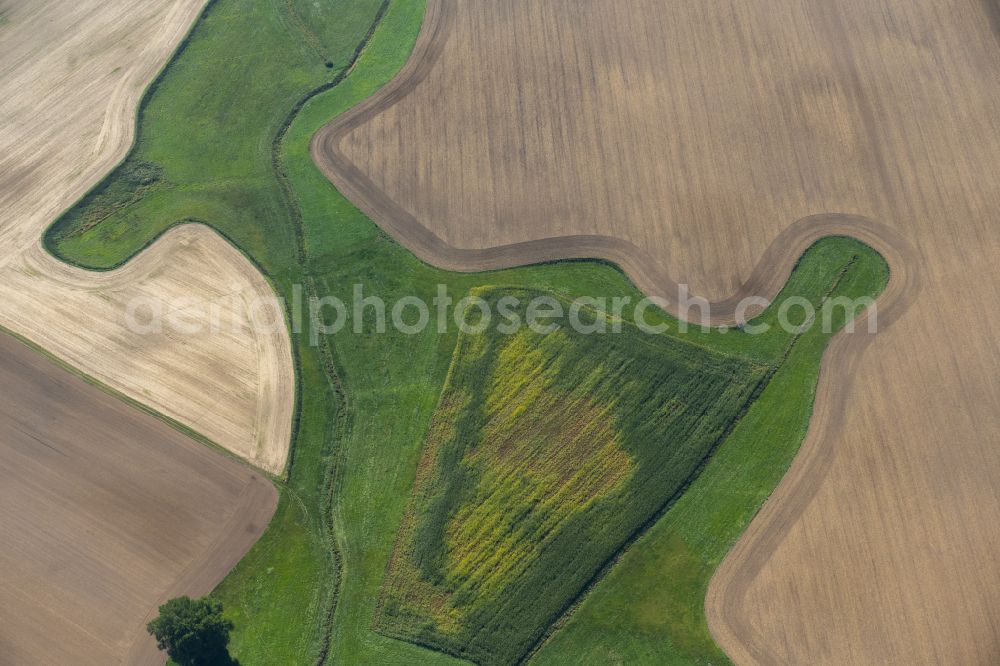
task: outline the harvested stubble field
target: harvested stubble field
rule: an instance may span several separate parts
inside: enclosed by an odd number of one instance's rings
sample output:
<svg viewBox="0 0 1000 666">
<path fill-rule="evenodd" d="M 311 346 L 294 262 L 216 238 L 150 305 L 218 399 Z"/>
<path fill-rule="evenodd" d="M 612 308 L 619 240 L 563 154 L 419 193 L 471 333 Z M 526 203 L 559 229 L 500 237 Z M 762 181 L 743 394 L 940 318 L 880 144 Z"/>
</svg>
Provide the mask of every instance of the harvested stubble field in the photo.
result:
<svg viewBox="0 0 1000 666">
<path fill-rule="evenodd" d="M 448 273 L 424 264 L 391 240 L 328 183 L 310 160 L 310 137 L 330 119 L 371 95 L 403 66 L 421 26 L 422 2 L 334 3 L 314 17 L 298 3 L 218 0 L 194 29 L 188 48 L 177 56 L 140 118 L 163 116 L 177 104 L 216 110 L 201 115 L 200 140 L 248 152 L 266 147 L 267 168 L 254 167 L 259 187 L 238 187 L 240 197 L 217 196 L 215 214 L 205 221 L 222 230 L 267 271 L 284 297 L 297 282 L 312 292 L 351 300 L 353 283 L 391 302 L 405 295 L 431 300 L 443 283 L 455 297 L 492 284 L 547 290 L 566 298 L 597 295 L 642 297 L 614 267 L 594 262 L 557 263 L 482 275 Z M 371 632 L 375 605 L 413 481 L 425 437 L 457 341 L 453 330 L 441 336 L 431 327 L 417 335 L 374 333 L 371 321 L 359 335 L 347 328 L 314 347 L 305 334 L 293 333 L 302 397 L 289 480 L 270 530 L 218 590 L 237 626 L 232 648 L 243 663 L 376 662 L 382 664 L 455 663 L 449 656 Z M 679 611 L 650 635 L 662 641 L 650 659 L 681 658 L 717 661 L 723 658 L 710 639 L 700 607 L 709 574 L 781 476 L 806 429 L 821 353 L 831 337 L 818 331 L 804 337 L 748 414 L 692 487 L 707 485 L 714 494 L 709 516 L 684 514 L 685 533 L 673 539 L 685 547 L 683 577 L 643 576 L 642 586 L 668 595 Z M 169 216 L 145 216 L 123 225 L 131 211 L 123 209 L 91 226 L 86 202 L 49 236 L 51 249 L 73 261 L 99 267 L 116 265 L 142 249 L 169 221 Z M 818 302 L 848 263 L 838 287 L 850 297 L 878 293 L 886 279 L 885 264 L 865 246 L 840 237 L 813 247 L 792 275 L 787 290 Z M 161 132 L 135 149 L 160 155 L 152 161 L 192 178 L 184 188 L 160 188 L 147 194 L 167 198 L 176 212 L 199 205 L 198 191 L 228 186 L 213 177 L 212 152 L 190 150 L 186 127 L 179 136 Z M 695 328 L 690 339 L 725 353 L 773 361 L 788 345 L 781 335 L 754 338 L 733 332 L 701 334 Z M 328 47 L 319 50 L 300 33 L 314 19 L 335 30 L 311 33 Z M 232 124 L 226 110 L 252 108 L 254 123 Z M 631 627 L 626 621 L 601 639 L 615 648 Z M 240 79 L 245 85 L 231 85 L 233 63 L 255 75 Z M 300 87 L 303 103 L 290 109 L 290 89 L 309 83 L 315 88 Z M 105 185 L 110 193 L 127 172 L 116 172 Z M 267 215 L 246 215 L 245 206 L 259 206 Z M 664 646 L 661 638 L 670 631 L 681 640 Z M 751 473 L 733 476 L 732 459 Z M 274 134 L 282 118 L 288 118 L 287 132 Z M 776 290 L 788 273 L 770 280 Z M 361 40 L 348 52 L 350 34 Z M 132 205 L 148 206 L 141 193 Z M 801 238 L 789 248 L 805 251 Z M 762 447 L 760 432 L 773 433 Z M 273 199 L 276 184 L 285 195 Z M 609 588 L 601 582 L 591 594 Z"/>
<path fill-rule="evenodd" d="M 705 94 L 682 97 L 692 124 L 676 131 L 654 111 L 658 127 L 685 148 L 685 169 L 704 164 L 696 179 L 680 174 L 666 185 L 702 188 L 674 194 L 691 208 L 678 217 L 654 217 L 681 245 L 676 253 L 657 253 L 660 270 L 630 242 L 614 243 L 606 231 L 519 248 L 421 255 L 461 268 L 579 255 L 615 257 L 644 288 L 666 285 L 654 277 L 691 281 L 696 293 L 723 297 L 735 284 L 777 287 L 808 240 L 829 231 L 856 234 L 878 247 L 893 265 L 891 326 L 860 355 L 847 336 L 834 344 L 820 385 L 816 419 L 799 462 L 723 574 L 716 627 L 728 650 L 741 659 L 826 662 L 951 660 L 992 663 L 998 641 L 992 601 L 1000 597 L 1000 582 L 989 564 L 996 549 L 995 440 L 1000 401 L 992 376 L 998 364 L 991 331 L 999 328 L 996 311 L 982 306 L 999 298 L 992 265 L 1000 249 L 989 216 L 1000 198 L 990 177 L 1000 146 L 992 122 L 1000 110 L 993 85 L 998 67 L 988 5 L 964 1 L 895 3 L 857 1 L 833 5 L 817 2 L 790 9 L 778 1 L 739 5 L 670 3 L 643 17 L 660 21 L 666 10 L 704 13 L 697 19 L 662 18 L 661 33 L 693 46 L 658 66 L 697 73 Z M 785 401 L 809 405 L 816 376 L 808 371 L 774 377 L 770 411 L 747 416 L 749 434 L 734 435 L 680 502 L 603 580 L 537 658 L 554 662 L 596 657 L 656 660 L 665 651 L 712 652 L 689 637 L 704 634 L 687 599 L 701 599 L 704 580 L 795 450 L 805 424 L 784 414 Z M 445 341 L 337 339 L 351 428 L 334 434 L 342 474 L 333 487 L 337 544 L 348 569 L 334 623 L 330 656 L 403 663 L 433 656 L 367 633 L 372 606 L 416 461 L 421 434 L 443 376 Z M 308 163 L 307 140 L 320 124 L 370 94 L 400 66 L 420 20 L 421 3 L 392 3 L 357 67 L 343 84 L 307 103 L 281 146 L 314 273 L 331 282 L 362 275 L 366 284 L 390 288 L 443 279 L 380 238 L 351 206 L 316 180 Z M 286 582 L 323 580 L 322 503 L 307 492 L 286 503 L 280 525 L 221 592 L 240 607 L 240 654 L 302 656 L 310 639 L 275 631 L 276 616 L 314 638 L 315 600 L 303 616 L 280 602 Z M 334 442 L 323 440 L 327 374 L 312 353 L 303 355 L 301 381 L 320 391 L 302 411 L 298 489 L 320 488 L 313 474 Z M 580 292 L 588 287 L 624 289 L 614 274 L 598 267 L 564 266 L 512 273 L 508 279 Z M 189 77 L 194 82 L 244 58 L 248 67 L 286 46 L 262 48 L 262 40 L 284 28 L 262 22 L 225 47 L 225 60 L 206 51 L 194 56 L 206 69 Z M 117 236 L 121 246 L 91 264 L 113 265 L 135 254 L 159 229 L 141 220 Z M 99 128 L 102 104 L 78 101 L 100 87 L 58 77 L 77 120 Z M 762 461 L 751 497 L 712 484 L 744 477 L 748 461 Z M 564 3 L 536 4 L 541 20 L 506 34 L 520 37 L 545 28 Z M 462 144 L 497 135 L 471 125 L 474 112 L 447 126 L 462 129 Z M 767 155 L 798 123 L 790 162 Z M 775 187 L 800 203 L 757 210 Z M 722 153 L 706 147 L 712 137 L 699 123 L 726 130 Z M 129 110 L 138 96 L 138 75 L 116 100 Z M 149 75 L 148 49 L 122 59 Z M 885 224 L 844 216 L 806 218 L 830 210 L 864 214 Z M 738 82 L 752 89 L 745 99 L 721 99 Z M 47 218 L 85 190 L 79 183 L 63 203 L 49 201 Z M 768 98 L 805 90 L 810 94 L 768 107 Z M 495 58 L 485 71 L 487 84 L 508 65 Z M 717 57 L 725 48 L 753 50 L 754 57 Z M 74 165 L 79 158 L 53 151 L 51 164 Z M 547 62 L 525 48 L 528 73 Z M 442 65 L 470 62 L 470 52 L 440 58 Z M 135 42 L 165 49 L 136 26 Z M 734 62 L 753 70 L 745 77 L 727 77 Z M 135 12 L 158 29 L 178 24 Z M 638 101 L 641 95 L 623 86 L 616 99 Z M 13 297 L 32 292 L 12 275 Z M 62 13 L 77 31 L 94 26 Z M 111 111 L 107 128 L 128 130 Z M 91 259 L 82 241 L 75 252 L 81 263 Z M 582 196 L 597 196 L 604 185 L 579 189 Z M 32 146 L 23 130 L 11 145 Z M 477 280 L 447 276 L 469 289 Z M 286 223 L 281 213 L 261 233 Z M 224 89 L 222 93 L 239 103 L 240 90 Z M 480 156 L 479 147 L 448 154 Z M 39 271 L 27 266 L 19 274 L 35 279 Z M 817 360 L 823 348 L 818 341 L 808 354 Z M 686 88 L 672 83 L 670 100 Z M 813 161 L 832 153 L 832 166 Z M 760 145 L 746 138 L 763 129 Z M 836 194 L 854 188 L 858 199 Z M 53 38 L 73 49 L 82 43 Z M 602 5 L 577 3 L 586 12 Z"/>
<path fill-rule="evenodd" d="M 718 574 L 707 603 L 714 635 L 740 663 L 995 663 L 1000 656 L 1000 571 L 993 564 L 1000 545 L 1000 498 L 994 488 L 1000 469 L 1000 386 L 994 379 L 1000 364 L 994 337 L 1000 325 L 997 215 L 1000 205 L 1000 12 L 992 0 L 687 2 L 558 0 L 544 3 L 430 1 L 421 36 L 408 66 L 376 95 L 327 126 L 312 143 L 317 162 L 334 183 L 381 226 L 422 258 L 442 266 L 468 271 L 571 256 L 602 256 L 618 262 L 644 291 L 671 295 L 675 281 L 718 303 L 719 321 L 726 319 L 732 293 L 771 292 L 810 237 L 832 231 L 863 237 L 889 259 L 894 279 L 882 303 L 879 335 L 871 342 L 845 336 L 828 352 L 811 427 L 796 464 Z M 678 562 L 667 536 L 650 554 L 624 558 L 611 577 L 621 589 L 631 586 L 633 603 L 616 605 L 617 615 L 600 607 L 617 599 L 598 588 L 539 656 L 559 661 L 606 655 L 610 659 L 656 655 L 655 620 L 642 610 L 671 600 L 643 581 Z M 600 643 L 586 638 L 615 631 L 628 639 Z"/>
<path fill-rule="evenodd" d="M 96 274 L 56 260 L 41 245 L 46 226 L 96 184 L 127 152 L 134 137 L 136 107 L 145 88 L 189 29 L 206 0 L 14 0 L 5 3 L 0 36 L 0 209 L 4 213 L 0 231 L 0 323 L 119 391 L 190 428 L 276 475 L 285 470 L 294 401 L 294 377 L 288 336 L 284 328 L 255 325 L 250 316 L 254 302 L 273 295 L 273 289 L 249 260 L 205 226 L 193 225 L 169 231 L 128 264 Z M 199 334 L 181 335 L 171 330 L 141 336 L 127 326 L 126 305 L 137 300 L 163 303 L 165 312 L 184 310 L 187 321 L 204 327 Z M 208 331 L 211 307 L 219 311 L 220 330 Z"/>
<path fill-rule="evenodd" d="M 327 203 L 329 186 L 321 177 L 305 193 L 292 192 L 280 169 L 285 159 L 282 137 L 299 101 L 341 79 L 374 26 L 383 23 L 379 1 L 342 0 L 318 5 L 308 0 L 288 2 L 219 0 L 211 4 L 194 27 L 184 49 L 175 56 L 139 110 L 139 136 L 127 160 L 54 224 L 46 238 L 48 248 L 70 263 L 104 270 L 128 261 L 177 222 L 194 217 L 219 230 L 263 270 L 281 296 L 291 302 L 295 284 L 310 287 L 325 267 L 311 268 L 312 257 L 302 247 L 303 225 L 298 207 L 318 197 Z M 338 542 L 330 520 L 334 454 L 346 436 L 340 380 L 329 361 L 329 349 L 310 346 L 307 334 L 294 337 L 300 393 L 287 486 L 269 531 L 218 592 L 238 628 L 232 648 L 244 663 L 309 663 L 340 656 L 329 647 L 331 618 L 338 589 Z M 419 24 L 422 6 L 405 4 L 386 15 L 384 23 Z M 400 58 L 400 66 L 408 53 L 396 41 L 382 45 L 383 51 Z M 367 532 L 365 525 L 354 523 L 340 527 Z M 153 183 L 135 176 L 143 171 L 154 175 Z M 305 139 L 302 162 L 311 170 Z M 324 221 L 329 219 L 331 208 L 323 208 Z M 190 225 L 166 233 L 182 233 Z"/>
<path fill-rule="evenodd" d="M 270 481 L 248 467 L 189 438 L 151 415 L 143 414 L 116 397 L 74 375 L 8 335 L 0 334 L 0 521 L 0 663 L 21 666 L 63 664 L 161 664 L 164 659 L 143 625 L 156 614 L 156 606 L 172 596 L 206 594 L 222 579 L 264 531 L 277 504 L 277 493 Z"/>
</svg>

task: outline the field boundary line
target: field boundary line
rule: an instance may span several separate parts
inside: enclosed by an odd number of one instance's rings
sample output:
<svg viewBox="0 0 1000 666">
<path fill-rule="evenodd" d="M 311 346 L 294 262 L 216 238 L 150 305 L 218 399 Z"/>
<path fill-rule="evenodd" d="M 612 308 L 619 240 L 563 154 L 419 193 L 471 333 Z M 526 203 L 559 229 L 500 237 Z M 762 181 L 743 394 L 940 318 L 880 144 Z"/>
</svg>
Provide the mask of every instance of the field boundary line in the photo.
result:
<svg viewBox="0 0 1000 666">
<path fill-rule="evenodd" d="M 28 338 L 0 324 L 0 335 L 7 335 L 37 353 L 45 357 L 47 361 L 135 409 L 159 420 L 187 437 L 236 461 L 262 475 L 277 485 L 283 485 L 284 481 L 281 477 L 259 467 L 247 459 L 227 449 L 190 427 L 134 398 L 127 395 L 74 366 Z"/>
<path fill-rule="evenodd" d="M 96 272 L 106 272 L 120 267 L 134 258 L 166 231 L 160 233 L 131 257 L 113 266 L 105 268 L 97 268 L 73 261 L 60 255 L 48 240 L 58 231 L 57 224 L 66 218 L 68 213 L 76 208 L 85 206 L 100 189 L 113 180 L 114 176 L 125 163 L 136 148 L 141 130 L 142 115 L 152 97 L 175 62 L 184 52 L 190 44 L 194 32 L 215 5 L 218 0 L 205 0 L 203 6 L 180 41 L 144 90 L 135 111 L 131 125 L 132 135 L 130 143 L 122 158 L 101 178 L 77 200 L 56 216 L 40 235 L 38 242 L 45 252 L 60 262 L 85 270 Z"/>
<path fill-rule="evenodd" d="M 804 332 L 792 335 L 784 351 L 778 359 L 768 364 L 766 372 L 751 392 L 746 402 L 740 409 L 736 417 L 719 436 L 679 488 L 654 515 L 638 527 L 620 548 L 608 558 L 602 566 L 565 608 L 560 616 L 549 625 L 518 663 L 524 664 L 530 661 L 571 618 L 590 593 L 607 575 L 635 544 L 639 542 L 660 519 L 664 517 L 690 488 L 709 464 L 717 451 L 722 446 L 769 385 L 775 374 L 784 366 Z M 855 254 L 849 262 L 838 271 L 831 285 L 820 299 L 821 306 L 834 293 L 858 258 Z"/>
<path fill-rule="evenodd" d="M 331 555 L 334 583 L 320 623 L 320 643 L 315 663 L 320 666 L 326 663 L 329 657 L 333 619 L 339 604 L 345 572 L 342 537 L 334 518 L 334 499 L 339 477 L 340 460 L 343 448 L 337 443 L 350 432 L 351 424 L 350 404 L 336 363 L 336 349 L 329 338 L 318 349 L 323 374 L 335 399 L 335 404 L 329 407 L 334 425 L 334 431 L 331 437 L 330 460 L 325 471 L 321 515 L 322 527 Z M 271 144 L 271 167 L 292 224 L 296 255 L 308 296 L 317 296 L 316 279 L 311 270 L 304 233 L 301 210 L 291 182 L 284 168 L 282 152 L 285 137 L 300 112 L 310 100 L 339 86 L 350 74 L 380 25 L 390 5 L 391 0 L 382 0 L 369 28 L 354 50 L 349 60 L 332 79 L 305 93 L 293 106 L 276 132 Z M 296 446 L 291 446 L 286 469 L 291 472 Z M 296 437 L 300 411 L 301 388 L 297 389 Z M 297 380 L 301 372 L 296 344 L 295 353 Z M 286 323 L 289 316 L 286 305 Z M 301 381 L 296 381 L 297 388 Z"/>
<path fill-rule="evenodd" d="M 453 24 L 453 13 L 445 9 L 442 0 L 429 0 L 426 15 L 413 52 L 403 69 L 391 81 L 362 102 L 333 119 L 315 134 L 309 148 L 315 163 L 333 185 L 389 235 L 423 261 L 438 268 L 463 272 L 480 272 L 569 260 L 603 260 L 618 266 L 645 295 L 676 294 L 678 285 L 659 260 L 629 241 L 598 234 L 572 234 L 479 249 L 461 248 L 447 243 L 409 213 L 347 159 L 339 146 L 348 132 L 401 101 L 425 78 L 440 56 Z M 872 247 L 886 258 L 892 270 L 902 270 L 903 264 L 917 265 L 917 254 L 911 244 L 894 229 L 869 217 L 849 213 L 827 212 L 796 219 L 775 237 L 760 256 L 748 279 L 728 297 L 712 302 L 711 325 L 735 325 L 735 310 L 741 300 L 750 295 L 773 298 L 780 290 L 803 253 L 812 243 L 826 236 L 848 235 Z M 681 313 L 671 304 L 668 313 L 681 320 Z"/>
<path fill-rule="evenodd" d="M 477 272 L 559 261 L 597 259 L 618 266 L 640 291 L 650 296 L 677 294 L 678 285 L 660 261 L 629 241 L 602 235 L 570 235 L 477 249 L 462 248 L 447 243 L 396 202 L 345 156 L 340 145 L 349 132 L 401 101 L 419 85 L 433 67 L 447 40 L 453 17 L 442 0 L 430 0 L 417 44 L 408 62 L 392 81 L 361 103 L 332 120 L 314 136 L 310 148 L 313 160 L 328 179 L 378 226 L 423 261 L 435 267 L 463 272 Z M 881 330 L 897 321 L 916 300 L 921 288 L 920 255 L 912 243 L 899 232 L 874 218 L 849 213 L 827 212 L 795 219 L 772 239 L 755 263 L 750 275 L 730 296 L 711 303 L 711 325 L 735 325 L 737 305 L 750 295 L 774 300 L 808 247 L 825 236 L 846 236 L 861 241 L 880 253 L 889 266 L 889 282 L 875 301 Z M 752 575 L 748 573 L 736 587 L 716 582 L 725 578 L 726 563 L 760 531 L 766 546 L 753 549 L 754 562 L 745 562 L 743 567 L 760 568 L 814 492 L 826 468 L 796 474 L 818 455 L 813 449 L 823 447 L 828 468 L 831 446 L 819 447 L 833 440 L 834 430 L 822 413 L 845 409 L 844 389 L 838 398 L 829 388 L 831 374 L 837 373 L 837 385 L 846 390 L 852 371 L 872 336 L 845 336 L 837 333 L 823 352 L 814 414 L 791 467 L 724 560 L 711 580 L 706 602 L 706 616 L 716 644 L 730 648 L 750 635 L 748 625 L 726 628 L 732 636 L 722 637 L 718 623 L 726 623 L 712 607 L 742 595 Z M 777 501 L 798 478 L 798 500 Z M 764 528 L 759 524 L 774 512 L 775 503 L 786 508 Z M 679 319 L 685 319 L 672 301 L 665 311 Z M 864 324 L 872 313 L 867 310 L 853 319 L 855 325 Z M 819 430 L 825 432 L 820 445 L 808 446 Z"/>
</svg>

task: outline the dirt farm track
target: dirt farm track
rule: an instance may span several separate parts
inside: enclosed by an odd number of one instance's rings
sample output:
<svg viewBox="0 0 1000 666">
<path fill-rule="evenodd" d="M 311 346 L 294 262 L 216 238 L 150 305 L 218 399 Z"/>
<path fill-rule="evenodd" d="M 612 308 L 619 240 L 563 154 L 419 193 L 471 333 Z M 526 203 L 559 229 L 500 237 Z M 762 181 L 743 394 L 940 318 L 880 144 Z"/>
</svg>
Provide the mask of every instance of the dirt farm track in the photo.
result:
<svg viewBox="0 0 1000 666">
<path fill-rule="evenodd" d="M 6 334 L 0 334 L 0 521 L 0 664 L 163 664 L 164 658 L 143 627 L 154 616 L 157 604 L 179 594 L 207 594 L 241 558 L 267 526 L 278 499 L 274 486 L 257 472 L 179 433 L 175 429 L 72 375 Z"/>
<path fill-rule="evenodd" d="M 644 291 L 670 296 L 676 282 L 717 303 L 716 320 L 730 317 L 733 298 L 746 293 L 772 295 L 805 243 L 827 233 L 850 233 L 882 250 L 892 266 L 891 285 L 879 304 L 879 334 L 865 344 L 842 334 L 827 352 L 811 428 L 791 471 L 714 577 L 706 606 L 713 635 L 737 663 L 882 664 L 1000 664 L 1000 492 L 1000 347 L 1000 271 L 1000 8 L 991 0 L 710 0 L 706 2 L 577 0 L 467 2 L 431 0 L 415 53 L 394 82 L 320 131 L 313 143 L 313 157 L 331 180 L 379 224 L 426 261 L 457 270 L 476 270 L 564 257 L 603 257 L 618 262 Z"/>
</svg>

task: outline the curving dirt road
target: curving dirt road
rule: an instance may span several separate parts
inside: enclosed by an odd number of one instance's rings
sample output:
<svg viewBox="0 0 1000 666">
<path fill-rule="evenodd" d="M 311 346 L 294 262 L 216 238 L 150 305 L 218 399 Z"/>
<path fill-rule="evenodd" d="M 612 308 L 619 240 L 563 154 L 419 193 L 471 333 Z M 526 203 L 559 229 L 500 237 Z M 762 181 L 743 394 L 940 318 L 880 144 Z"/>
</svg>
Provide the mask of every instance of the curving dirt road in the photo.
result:
<svg viewBox="0 0 1000 666">
<path fill-rule="evenodd" d="M 715 322 L 727 322 L 740 296 L 775 294 L 804 248 L 818 236 L 848 233 L 882 251 L 893 273 L 879 304 L 879 335 L 838 335 L 825 354 L 812 424 L 791 470 L 713 578 L 706 606 L 713 635 L 738 663 L 996 663 L 1000 657 L 1000 573 L 993 564 L 1000 545 L 1000 500 L 994 480 L 1000 475 L 1000 357 L 995 344 L 1000 317 L 1000 278 L 994 266 L 1000 250 L 995 218 L 1000 206 L 1000 36 L 992 3 L 975 0 L 886 0 L 726 2 L 461 2 L 431 0 L 416 50 L 403 71 L 377 94 L 333 121 L 313 138 L 313 158 L 331 181 L 378 224 L 424 260 L 446 268 L 472 271 L 572 257 L 598 257 L 617 262 L 646 293 L 671 297 L 678 281 L 713 301 Z"/>
</svg>

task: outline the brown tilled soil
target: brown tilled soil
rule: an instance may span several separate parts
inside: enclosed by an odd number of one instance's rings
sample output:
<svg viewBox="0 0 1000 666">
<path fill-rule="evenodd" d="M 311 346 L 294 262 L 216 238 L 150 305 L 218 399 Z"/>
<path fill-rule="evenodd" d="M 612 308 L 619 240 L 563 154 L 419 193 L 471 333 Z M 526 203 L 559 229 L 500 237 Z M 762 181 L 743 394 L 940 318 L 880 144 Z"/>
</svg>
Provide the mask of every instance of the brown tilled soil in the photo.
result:
<svg viewBox="0 0 1000 666">
<path fill-rule="evenodd" d="M 182 435 L 173 428 L 72 375 L 6 334 L 0 334 L 0 639 L 0 663 L 22 666 L 64 664 L 163 664 L 164 658 L 143 628 L 163 600 L 180 594 L 201 595 L 210 592 L 263 532 L 277 504 L 276 488 L 256 471 Z"/>
<path fill-rule="evenodd" d="M 317 134 L 313 156 L 330 179 L 381 225 L 422 258 L 446 267 L 467 271 L 578 255 L 604 257 L 619 262 L 644 291 L 672 297 L 676 281 L 717 302 L 715 319 L 731 317 L 734 294 L 773 294 L 808 241 L 826 233 L 851 233 L 884 252 L 892 267 L 891 285 L 879 304 L 879 336 L 840 336 L 827 353 L 811 429 L 789 474 L 715 576 L 707 604 L 711 628 L 722 646 L 740 663 L 1000 663 L 1000 491 L 1000 350 L 1000 231 L 1000 10 L 988 0 L 843 0 L 677 1 L 549 0 L 545 2 L 432 0 L 414 56 L 394 82 Z"/>
</svg>

